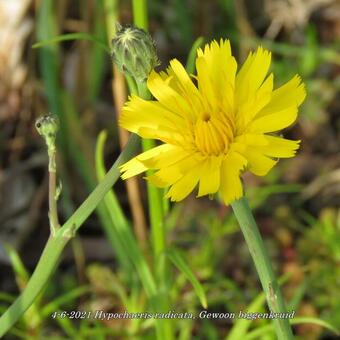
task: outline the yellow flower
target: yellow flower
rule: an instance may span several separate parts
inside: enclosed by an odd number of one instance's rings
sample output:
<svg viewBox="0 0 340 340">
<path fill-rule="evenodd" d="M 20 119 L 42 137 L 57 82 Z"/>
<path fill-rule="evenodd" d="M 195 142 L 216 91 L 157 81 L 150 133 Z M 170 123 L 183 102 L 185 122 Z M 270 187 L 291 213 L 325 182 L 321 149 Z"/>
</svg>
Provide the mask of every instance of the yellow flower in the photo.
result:
<svg viewBox="0 0 340 340">
<path fill-rule="evenodd" d="M 251 53 L 241 68 L 237 73 L 237 62 L 232 55 L 229 40 L 219 42 L 214 41 L 203 50 L 199 49 L 196 61 L 197 76 L 190 77 L 180 62 L 174 58 L 166 72 L 157 73 L 153 70 L 147 81 L 147 86 L 156 100 L 147 101 L 133 95 L 125 106 L 120 121 L 121 126 L 145 138 L 159 140 L 164 143 L 137 156 L 121 166 L 122 178 L 126 179 L 150 169 L 158 170 L 146 178 L 158 187 L 170 187 L 166 196 L 173 201 L 180 201 L 192 192 L 198 184 L 198 197 L 219 192 L 226 205 L 243 195 L 240 175 L 247 169 L 256 175 L 263 176 L 277 163 L 277 159 L 293 157 L 299 146 L 299 142 L 281 138 L 271 134 L 291 125 L 296 120 L 298 109 L 305 97 L 304 85 L 297 75 L 278 89 L 273 90 L 273 74 L 267 75 L 271 60 L 271 53 L 259 47 L 255 53 Z"/>
</svg>

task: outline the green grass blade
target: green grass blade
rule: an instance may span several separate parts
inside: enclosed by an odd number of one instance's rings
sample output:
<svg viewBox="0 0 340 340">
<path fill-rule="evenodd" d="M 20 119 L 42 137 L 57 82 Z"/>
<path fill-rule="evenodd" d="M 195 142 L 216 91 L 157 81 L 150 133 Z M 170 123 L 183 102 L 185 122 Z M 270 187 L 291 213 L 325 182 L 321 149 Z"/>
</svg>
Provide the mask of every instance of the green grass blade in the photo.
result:
<svg viewBox="0 0 340 340">
<path fill-rule="evenodd" d="M 237 340 L 246 336 L 248 330 L 254 320 L 242 319 L 241 318 L 236 320 L 229 334 L 227 335 L 226 340 Z M 244 309 L 250 313 L 261 312 L 264 308 L 264 304 L 266 300 L 265 295 L 262 291 L 260 294 L 258 294 L 248 307 Z M 291 274 L 286 274 L 281 276 L 278 280 L 280 286 L 289 280 Z"/>
<path fill-rule="evenodd" d="M 4 244 L 5 248 L 11 262 L 12 268 L 14 272 L 17 284 L 21 292 L 24 290 L 30 277 L 29 273 L 21 259 L 18 253 L 13 247 L 8 244 Z M 40 300 L 38 297 L 31 306 L 23 317 L 24 321 L 28 328 L 39 328 L 41 322 L 41 318 L 39 308 L 39 304 Z"/>
<path fill-rule="evenodd" d="M 89 44 L 89 60 L 91 67 L 88 68 L 89 76 L 88 75 L 87 91 L 89 95 L 89 100 L 91 104 L 95 104 L 97 102 L 99 94 L 104 82 L 104 80 L 108 66 L 111 66 L 111 60 L 107 56 L 107 49 L 104 50 L 97 42 L 93 44 Z M 94 12 L 93 16 L 94 24 L 92 35 L 104 43 L 110 51 L 110 46 L 105 42 L 109 41 L 107 38 L 105 20 L 102 19 L 105 17 L 105 10 L 103 5 L 103 1 L 95 1 L 93 4 L 94 8 Z"/>
<path fill-rule="evenodd" d="M 186 69 L 189 74 L 193 74 L 195 70 L 195 62 L 197 53 L 197 49 L 202 46 L 204 42 L 204 38 L 202 37 L 198 37 L 193 44 L 191 48 L 188 56 L 186 65 Z"/>
<path fill-rule="evenodd" d="M 39 51 L 39 64 L 41 71 L 49 106 L 51 111 L 59 116 L 61 123 L 60 125 L 61 129 L 59 134 L 62 140 L 63 148 L 67 143 L 66 138 L 67 132 L 63 123 L 63 113 L 61 109 L 61 103 L 59 94 L 60 90 L 59 80 L 60 66 L 59 49 L 57 45 L 43 46 Z M 57 35 L 58 33 L 57 24 L 55 14 L 54 1 L 50 0 L 42 1 L 38 14 L 37 29 L 37 40 L 48 40 Z"/>
<path fill-rule="evenodd" d="M 253 321 L 253 320 L 244 319 L 238 318 L 240 319 L 237 319 L 232 328 L 230 332 L 226 338 L 226 340 L 237 340 L 242 339 L 246 336 L 247 332 Z M 263 292 L 259 294 L 256 297 L 248 307 L 246 310 L 249 313 L 253 313 L 258 312 L 262 310 L 265 302 L 265 295 Z"/>
<path fill-rule="evenodd" d="M 340 335 L 339 330 L 329 323 L 325 321 L 315 317 L 295 317 L 294 319 L 290 320 L 291 325 L 306 324 L 306 323 L 315 324 L 325 328 L 337 335 Z M 242 338 L 246 340 L 261 339 L 262 336 L 267 335 L 274 332 L 274 329 L 272 324 L 268 324 L 268 325 L 260 327 L 250 332 Z"/>
<path fill-rule="evenodd" d="M 147 0 L 133 0 L 132 3 L 133 8 L 134 24 L 138 27 L 143 29 L 147 31 L 148 29 L 148 17 L 147 4 Z"/>
<path fill-rule="evenodd" d="M 4 246 L 7 253 L 10 259 L 13 271 L 14 271 L 17 283 L 20 289 L 23 289 L 29 279 L 29 274 L 18 254 L 16 250 L 11 246 L 9 244 L 5 244 Z"/>
<path fill-rule="evenodd" d="M 44 47 L 66 41 L 81 40 L 87 40 L 95 43 L 106 51 L 106 52 L 111 53 L 110 49 L 104 41 L 90 34 L 82 32 L 78 32 L 80 33 L 70 33 L 56 36 L 50 39 L 42 40 L 32 45 L 32 48 L 39 48 Z"/>
<path fill-rule="evenodd" d="M 330 331 L 339 336 L 340 334 L 340 330 L 338 329 L 328 322 L 319 318 L 313 317 L 295 317 L 295 318 L 291 320 L 291 324 L 294 325 L 300 324 L 304 324 L 308 323 L 318 325 Z"/>
<path fill-rule="evenodd" d="M 199 281 L 197 279 L 192 271 L 178 251 L 174 249 L 171 249 L 166 252 L 166 254 L 174 265 L 180 270 L 191 283 L 201 303 L 204 308 L 207 308 L 207 301 L 205 293 L 203 288 Z"/>
<path fill-rule="evenodd" d="M 104 201 L 105 205 L 109 208 L 110 215 L 117 230 L 117 236 L 122 244 L 124 251 L 125 258 L 130 258 L 134 264 L 139 274 L 147 295 L 150 297 L 156 295 L 156 288 L 154 280 L 134 237 L 129 224 L 125 217 L 117 199 L 112 190 L 105 196 Z M 102 132 L 99 137 L 97 143 L 97 155 L 96 160 L 97 172 L 99 176 L 99 181 L 105 174 L 103 163 L 103 159 L 100 159 L 106 138 L 106 132 Z"/>
<path fill-rule="evenodd" d="M 75 326 L 71 321 L 71 320 L 66 317 L 66 318 L 57 317 L 55 320 L 64 331 L 70 339 L 77 339 L 81 340 L 83 338 L 80 338 L 77 330 Z"/>
<path fill-rule="evenodd" d="M 119 242 L 119 234 L 117 226 L 120 225 L 128 225 L 128 222 L 126 218 L 118 200 L 113 190 L 110 190 L 105 199 L 110 202 L 110 211 L 112 208 L 113 214 L 108 213 L 108 217 L 110 221 L 111 227 L 107 234 L 111 242 L 111 243 L 115 245 L 115 252 L 124 270 L 131 273 L 132 267 L 125 250 L 121 242 Z M 102 131 L 98 136 L 96 145 L 95 158 L 95 163 L 96 173 L 98 181 L 105 177 L 106 171 L 104 164 L 104 147 L 107 136 L 107 131 Z M 108 204 L 102 203 L 104 205 L 105 209 Z M 114 219 L 110 218 L 114 215 Z"/>
<path fill-rule="evenodd" d="M 15 297 L 10 294 L 9 294 L 5 292 L 0 292 L 0 302 L 3 301 L 10 303 L 12 303 L 15 299 Z"/>
<path fill-rule="evenodd" d="M 89 286 L 80 286 L 60 296 L 49 303 L 43 307 L 41 311 L 41 315 L 44 317 L 49 317 L 53 312 L 58 310 L 63 305 L 70 302 L 87 293 L 91 291 Z"/>
</svg>

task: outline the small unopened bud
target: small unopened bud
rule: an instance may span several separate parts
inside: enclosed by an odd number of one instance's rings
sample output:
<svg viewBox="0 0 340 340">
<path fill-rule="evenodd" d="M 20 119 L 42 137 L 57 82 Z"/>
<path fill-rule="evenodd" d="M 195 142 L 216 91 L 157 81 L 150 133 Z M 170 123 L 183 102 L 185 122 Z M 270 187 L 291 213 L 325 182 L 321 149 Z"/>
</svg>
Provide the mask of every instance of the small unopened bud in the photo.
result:
<svg viewBox="0 0 340 340">
<path fill-rule="evenodd" d="M 148 33 L 141 29 L 135 27 L 129 26 L 122 27 L 120 26 L 117 31 L 116 36 L 112 39 L 113 51 L 112 57 L 114 62 L 122 72 L 134 77 L 137 81 L 142 82 L 146 80 L 150 73 L 159 63 L 156 52 L 154 41 Z"/>
<path fill-rule="evenodd" d="M 37 119 L 35 125 L 38 132 L 44 138 L 49 151 L 51 151 L 55 149 L 55 141 L 58 129 L 59 129 L 59 120 L 57 116 L 53 114 L 49 114 L 41 117 Z"/>
</svg>

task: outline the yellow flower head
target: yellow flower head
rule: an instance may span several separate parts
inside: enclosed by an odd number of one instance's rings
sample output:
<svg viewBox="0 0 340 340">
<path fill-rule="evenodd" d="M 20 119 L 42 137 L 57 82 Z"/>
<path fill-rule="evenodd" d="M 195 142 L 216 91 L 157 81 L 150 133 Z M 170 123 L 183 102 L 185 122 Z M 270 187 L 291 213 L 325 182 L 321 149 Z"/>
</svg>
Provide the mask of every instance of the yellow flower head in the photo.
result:
<svg viewBox="0 0 340 340">
<path fill-rule="evenodd" d="M 255 53 L 250 53 L 247 59 L 238 72 L 236 59 L 232 56 L 229 40 L 214 41 L 203 50 L 199 49 L 196 61 L 197 76 L 190 77 L 180 62 L 174 58 L 166 72 L 157 73 L 153 70 L 147 81 L 147 86 L 156 100 L 147 101 L 133 95 L 125 106 L 120 121 L 121 126 L 145 138 L 161 140 L 163 144 L 139 155 L 121 166 L 123 180 L 150 169 L 157 171 L 146 178 L 158 187 L 170 187 L 166 196 L 173 201 L 180 201 L 192 192 L 198 184 L 198 197 L 219 192 L 226 205 L 243 195 L 240 174 L 247 169 L 256 175 L 263 176 L 277 163 L 277 159 L 293 157 L 299 146 L 299 142 L 281 138 L 271 134 L 291 125 L 296 120 L 298 109 L 305 97 L 304 85 L 297 75 L 278 89 L 273 90 L 273 74 L 267 75 L 271 59 L 271 53 L 259 47 Z"/>
</svg>

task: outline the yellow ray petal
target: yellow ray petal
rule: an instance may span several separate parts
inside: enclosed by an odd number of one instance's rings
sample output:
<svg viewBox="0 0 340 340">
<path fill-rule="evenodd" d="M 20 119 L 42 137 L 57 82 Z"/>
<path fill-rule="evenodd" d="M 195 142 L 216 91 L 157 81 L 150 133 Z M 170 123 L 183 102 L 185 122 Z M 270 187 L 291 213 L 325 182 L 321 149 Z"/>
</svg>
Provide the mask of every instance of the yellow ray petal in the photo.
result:
<svg viewBox="0 0 340 340">
<path fill-rule="evenodd" d="M 216 94 L 213 87 L 211 82 L 209 70 L 206 60 L 202 57 L 198 57 L 196 60 L 196 64 L 198 84 L 199 89 L 202 95 L 205 99 L 204 104 L 204 108 L 208 113 L 215 111 L 217 108 L 217 103 L 218 105 Z"/>
<path fill-rule="evenodd" d="M 305 87 L 303 83 L 301 82 L 301 78 L 296 74 L 292 79 L 282 86 L 272 92 L 271 102 L 267 105 L 258 113 L 257 117 L 260 117 L 282 111 L 290 107 L 297 107 L 301 105 L 305 98 L 306 94 Z"/>
<path fill-rule="evenodd" d="M 260 151 L 265 155 L 270 157 L 279 158 L 288 158 L 293 157 L 296 153 L 296 151 L 299 147 L 300 141 L 295 141 L 273 136 L 264 136 L 264 138 L 268 141 L 267 145 L 263 146 L 256 147 L 256 149 Z"/>
<path fill-rule="evenodd" d="M 234 143 L 241 143 L 252 146 L 264 146 L 268 144 L 269 143 L 265 135 L 261 134 L 256 134 L 246 133 L 239 136 L 238 136 L 234 139 Z"/>
<path fill-rule="evenodd" d="M 223 104 L 226 111 L 231 112 L 233 111 L 234 103 L 234 87 L 237 64 L 235 59 L 231 54 L 230 42 L 227 40 L 221 40 L 219 44 L 215 41 L 205 47 L 204 52 L 200 49 L 198 49 L 198 57 L 196 61 L 197 74 L 198 84 L 202 93 L 208 101 L 213 101 L 212 105 L 214 108 L 216 103 L 214 97 Z M 205 91 L 208 86 L 208 92 Z"/>
<path fill-rule="evenodd" d="M 220 169 L 221 165 L 222 157 L 216 157 L 212 156 L 207 159 L 202 166 L 200 174 L 199 185 L 199 191 L 197 197 L 200 197 L 205 195 L 210 194 L 216 193 L 219 189 L 220 183 Z"/>
<path fill-rule="evenodd" d="M 142 137 L 148 139 L 155 139 L 163 141 L 164 143 L 175 144 L 183 144 L 184 137 L 183 136 L 178 130 L 165 128 L 164 126 L 160 126 L 156 129 L 157 128 L 148 128 L 142 127 L 138 129 L 137 134 Z"/>
<path fill-rule="evenodd" d="M 170 66 L 174 76 L 175 76 L 179 84 L 182 91 L 182 93 L 184 93 L 188 95 L 188 99 L 200 99 L 200 95 L 198 90 L 196 86 L 194 84 L 187 72 L 183 66 L 177 59 L 174 59 L 170 61 Z M 194 98 L 190 98 L 191 95 Z"/>
<path fill-rule="evenodd" d="M 225 59 L 231 56 L 231 52 L 230 41 L 221 39 L 219 44 L 216 40 L 213 40 L 210 44 L 206 44 L 204 50 L 204 52 L 200 47 L 197 51 L 198 58 L 199 57 L 203 57 L 205 58 L 210 69 L 212 70 L 213 67 L 217 57 L 221 57 Z"/>
<path fill-rule="evenodd" d="M 188 156 L 182 157 L 183 155 L 179 156 L 178 161 L 170 165 L 160 168 L 160 170 L 156 172 L 152 175 L 146 178 L 153 184 L 158 187 L 167 187 L 175 183 L 193 168 L 202 163 L 203 159 L 196 154 L 189 154 Z"/>
<path fill-rule="evenodd" d="M 252 122 L 249 125 L 248 131 L 254 133 L 265 133 L 278 131 L 283 129 L 289 126 L 294 123 L 297 117 L 298 110 L 297 107 L 287 107 L 287 108 L 275 113 L 262 116 L 259 118 L 257 118 Z"/>
<path fill-rule="evenodd" d="M 186 197 L 191 193 L 197 184 L 198 183 L 201 169 L 201 164 L 199 164 L 192 168 L 181 178 L 171 186 L 165 197 L 170 199 L 170 200 L 175 202 L 183 200 Z"/>
<path fill-rule="evenodd" d="M 168 144 L 164 144 L 161 146 L 164 146 L 161 152 L 151 158 L 143 159 L 138 158 L 144 165 L 151 169 L 160 169 L 165 167 L 169 167 L 171 165 L 176 163 L 189 156 L 191 156 L 191 153 L 178 146 Z"/>
<path fill-rule="evenodd" d="M 127 162 L 120 166 L 120 172 L 122 173 L 121 178 L 124 180 L 137 175 L 149 169 L 142 163 L 135 158 L 132 158 L 131 160 Z"/>
<path fill-rule="evenodd" d="M 230 151 L 222 162 L 221 167 L 221 179 L 220 192 L 223 200 L 226 205 L 237 199 L 242 197 L 243 193 L 242 184 L 240 178 L 240 172 L 243 170 L 247 163 L 247 160 L 241 155 L 234 151 Z"/>
<path fill-rule="evenodd" d="M 254 174 L 258 176 L 262 176 L 266 175 L 269 171 L 277 162 L 277 161 L 270 158 L 261 153 L 261 149 L 262 148 L 258 147 L 257 148 L 248 146 L 244 152 L 243 151 L 243 155 L 248 161 L 248 167 L 250 171 Z"/>
<path fill-rule="evenodd" d="M 239 103 L 237 110 L 236 119 L 236 125 L 238 134 L 243 132 L 247 127 L 250 122 L 256 117 L 257 113 L 270 102 L 272 94 L 273 84 L 273 74 L 270 74 L 259 88 L 259 89 L 252 93 L 250 93 L 246 101 L 242 103 Z"/>
<path fill-rule="evenodd" d="M 132 177 L 145 171 L 149 169 L 148 167 L 143 164 L 143 162 L 154 157 L 156 157 L 165 152 L 169 151 L 169 146 L 168 144 L 165 144 L 158 146 L 140 154 L 129 161 L 125 163 L 120 166 L 120 170 L 122 174 L 122 179 L 126 179 Z"/>
<path fill-rule="evenodd" d="M 168 84 L 168 82 L 163 80 L 161 76 L 154 71 L 152 71 L 149 76 L 147 81 L 147 85 L 150 91 L 155 98 L 165 107 L 169 110 L 177 114 L 186 119 L 193 120 L 193 112 L 188 102 L 177 92 Z"/>
<path fill-rule="evenodd" d="M 159 129 L 159 127 L 163 127 L 163 129 L 169 129 L 171 130 L 185 127 L 185 122 L 183 118 L 179 115 L 163 107 L 159 102 L 153 101 L 148 101 L 140 98 L 136 96 L 131 96 L 130 99 L 123 108 L 121 116 L 119 120 L 120 125 L 129 131 L 137 133 L 140 128 L 146 128 Z"/>
<path fill-rule="evenodd" d="M 235 92 L 237 99 L 237 103 L 240 104 L 246 102 L 251 95 L 260 87 L 264 80 L 268 71 L 270 65 L 271 59 L 271 53 L 260 46 L 255 53 L 250 53 L 249 55 L 236 77 L 236 83 Z"/>
</svg>

